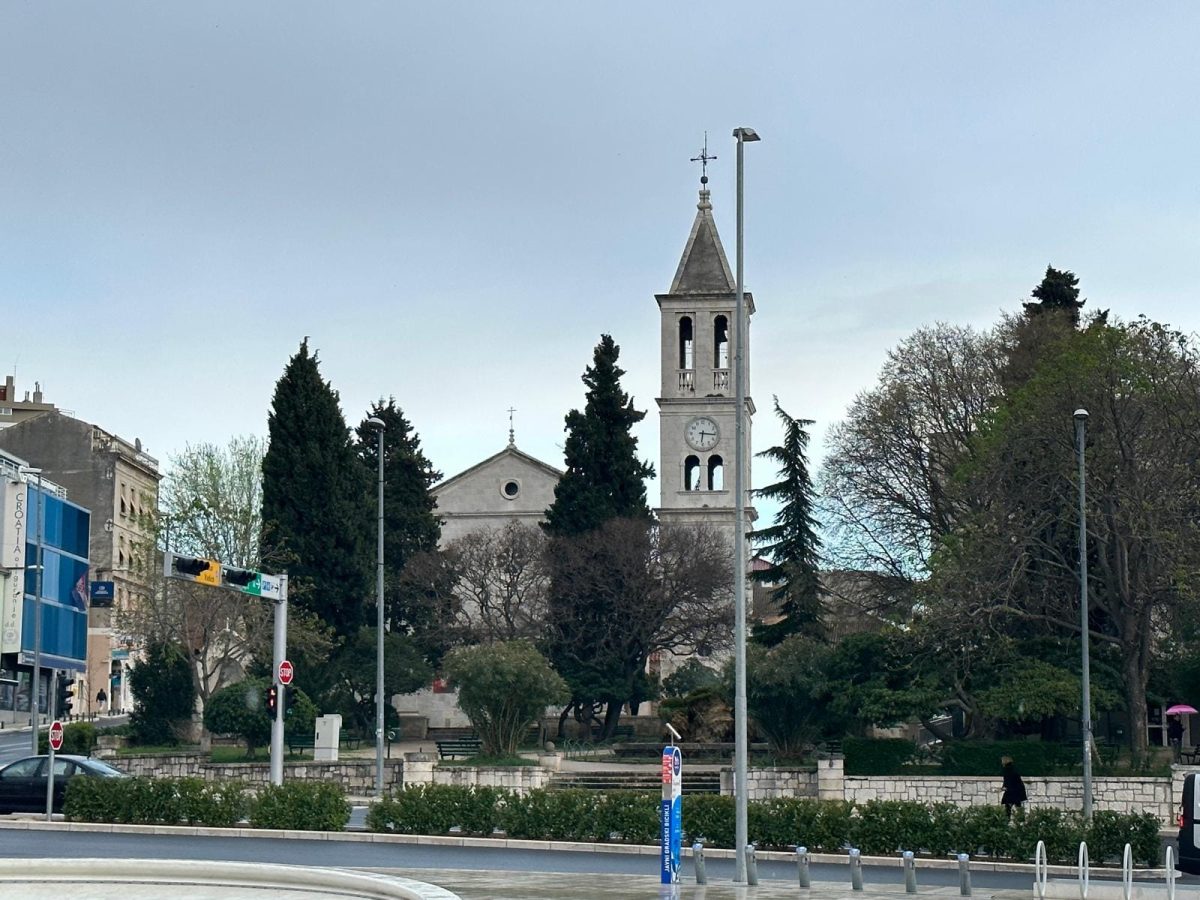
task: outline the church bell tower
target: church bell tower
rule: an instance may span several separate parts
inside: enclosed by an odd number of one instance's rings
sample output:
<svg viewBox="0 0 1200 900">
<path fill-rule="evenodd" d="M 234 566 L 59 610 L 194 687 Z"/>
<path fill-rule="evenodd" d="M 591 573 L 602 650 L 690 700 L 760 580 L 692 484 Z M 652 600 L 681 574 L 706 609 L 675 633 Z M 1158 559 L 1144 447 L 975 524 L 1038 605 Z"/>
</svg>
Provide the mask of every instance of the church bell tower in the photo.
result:
<svg viewBox="0 0 1200 900">
<path fill-rule="evenodd" d="M 735 419 L 734 342 L 736 335 L 736 283 L 717 231 L 705 174 L 702 178 L 696 215 L 669 292 L 656 295 L 661 317 L 661 388 L 658 400 L 660 424 L 660 520 L 668 524 L 703 523 L 732 531 L 735 523 Z M 744 483 L 749 497 L 750 481 L 750 422 L 754 409 L 747 383 L 744 428 Z M 747 324 L 755 308 L 750 292 L 744 294 Z M 746 373 L 750 372 L 749 334 L 743 345 Z M 747 501 L 747 522 L 753 522 L 753 511 Z"/>
</svg>

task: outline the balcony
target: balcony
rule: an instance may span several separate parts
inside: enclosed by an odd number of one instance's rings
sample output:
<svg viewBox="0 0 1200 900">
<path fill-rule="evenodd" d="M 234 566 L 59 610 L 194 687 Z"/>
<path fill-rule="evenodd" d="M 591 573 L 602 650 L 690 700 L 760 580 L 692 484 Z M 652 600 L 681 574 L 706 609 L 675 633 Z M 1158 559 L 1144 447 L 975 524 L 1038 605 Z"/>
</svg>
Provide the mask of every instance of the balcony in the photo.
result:
<svg viewBox="0 0 1200 900">
<path fill-rule="evenodd" d="M 713 392 L 719 394 L 728 394 L 731 382 L 730 377 L 730 369 L 717 369 L 713 370 Z"/>
<path fill-rule="evenodd" d="M 695 391 L 695 371 L 690 369 L 678 371 L 678 391 L 682 394 L 693 394 Z"/>
</svg>

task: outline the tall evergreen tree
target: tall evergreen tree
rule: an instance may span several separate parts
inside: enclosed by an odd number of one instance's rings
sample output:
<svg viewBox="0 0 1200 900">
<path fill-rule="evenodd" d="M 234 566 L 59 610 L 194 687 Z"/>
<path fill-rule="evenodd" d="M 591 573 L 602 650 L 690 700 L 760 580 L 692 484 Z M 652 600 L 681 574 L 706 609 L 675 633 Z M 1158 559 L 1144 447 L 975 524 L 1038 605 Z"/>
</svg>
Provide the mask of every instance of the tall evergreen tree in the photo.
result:
<svg viewBox="0 0 1200 900">
<path fill-rule="evenodd" d="M 770 597 L 784 618 L 775 623 L 755 628 L 753 639 L 764 646 L 774 646 L 793 634 L 803 633 L 810 637 L 823 637 L 821 618 L 819 563 L 821 544 L 814 515 L 815 491 L 808 471 L 807 450 L 809 439 L 807 428 L 813 421 L 794 419 L 785 412 L 775 397 L 774 408 L 784 427 L 783 443 L 757 454 L 778 464 L 780 480 L 755 492 L 758 497 L 782 503 L 773 525 L 753 532 L 751 538 L 769 563 L 768 567 L 752 573 L 755 581 L 773 586 Z"/>
<path fill-rule="evenodd" d="M 644 479 L 654 476 L 654 466 L 637 458 L 637 440 L 631 433 L 632 426 L 644 419 L 645 412 L 635 409 L 631 398 L 621 389 L 620 378 L 626 373 L 617 364 L 620 350 L 610 335 L 605 334 L 594 350 L 593 364 L 586 368 L 582 380 L 587 388 L 585 409 L 568 412 L 564 427 L 568 434 L 565 447 L 566 471 L 555 488 L 555 500 L 546 513 L 546 530 L 552 537 L 586 533 L 615 518 L 650 519 Z"/>
<path fill-rule="evenodd" d="M 379 434 L 367 420 L 373 416 L 384 422 L 383 440 L 384 460 L 384 565 L 387 628 L 393 631 L 408 631 L 417 625 L 416 618 L 403 602 L 403 571 L 414 555 L 436 551 L 440 535 L 440 524 L 434 513 L 435 501 L 429 490 L 441 477 L 423 453 L 418 435 L 393 398 L 375 402 L 355 431 L 357 452 L 372 485 L 377 485 Z M 370 521 L 378 521 L 376 493 L 371 492 L 368 505 Z M 373 527 L 370 532 L 373 538 L 377 532 Z M 373 553 L 368 552 L 368 558 L 374 559 Z"/>
<path fill-rule="evenodd" d="M 1048 266 L 1043 280 L 1032 292 L 1033 300 L 1023 304 L 1026 315 L 1031 317 L 1049 312 L 1063 312 L 1067 314 L 1072 325 L 1077 328 L 1080 318 L 1080 311 L 1086 301 L 1079 298 L 1078 278 L 1072 271 L 1060 270 Z"/>
<path fill-rule="evenodd" d="M 366 542 L 369 522 L 370 482 L 351 442 L 336 391 L 321 377 L 316 354 L 310 354 L 306 338 L 278 381 L 269 418 L 268 448 L 263 461 L 263 550 L 282 545 L 293 560 L 289 563 L 289 591 L 299 606 L 310 609 L 339 635 L 355 634 L 363 620 L 363 602 L 368 593 L 370 568 Z"/>
</svg>

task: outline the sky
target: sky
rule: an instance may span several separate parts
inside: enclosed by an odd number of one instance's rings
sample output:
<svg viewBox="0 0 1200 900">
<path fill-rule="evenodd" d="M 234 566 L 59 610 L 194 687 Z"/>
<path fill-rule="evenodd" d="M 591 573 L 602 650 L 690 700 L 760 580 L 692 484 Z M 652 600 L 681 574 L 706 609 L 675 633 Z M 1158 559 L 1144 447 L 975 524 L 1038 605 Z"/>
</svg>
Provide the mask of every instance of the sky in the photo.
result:
<svg viewBox="0 0 1200 900">
<path fill-rule="evenodd" d="M 454 2 L 18 2 L 0 2 L 0 309 L 5 325 L 0 367 L 24 392 L 40 381 L 47 401 L 128 439 L 138 438 L 165 465 L 187 445 L 265 433 L 274 384 L 306 335 L 352 426 L 376 398 L 396 396 L 435 467 L 449 477 L 503 448 L 512 414 L 519 448 L 561 466 L 564 413 L 584 403 L 580 377 L 602 332 L 621 344 L 625 387 L 649 414 L 636 431 L 644 458 L 658 462 L 659 314 L 653 295 L 668 290 L 695 214 L 699 153 L 707 131 L 714 214 L 732 264 L 735 244 L 734 127 L 754 127 L 763 141 L 745 148 L 745 279 L 756 300 L 749 360 L 756 452 L 778 441 L 771 396 L 794 416 L 812 419 L 814 465 L 820 462 L 825 432 L 876 379 L 889 349 L 919 327 L 939 321 L 985 327 L 1027 298 L 1049 264 L 1077 272 L 1089 307 L 1200 329 L 1197 170 L 1200 6 L 1190 3 L 973 2 Z"/>
</svg>

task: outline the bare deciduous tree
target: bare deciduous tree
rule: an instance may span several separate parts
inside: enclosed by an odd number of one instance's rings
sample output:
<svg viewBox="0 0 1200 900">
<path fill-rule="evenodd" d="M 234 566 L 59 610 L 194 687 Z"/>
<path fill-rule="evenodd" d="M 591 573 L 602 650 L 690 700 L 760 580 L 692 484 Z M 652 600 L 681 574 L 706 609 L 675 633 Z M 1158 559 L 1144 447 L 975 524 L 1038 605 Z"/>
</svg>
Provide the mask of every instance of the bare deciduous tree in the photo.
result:
<svg viewBox="0 0 1200 900">
<path fill-rule="evenodd" d="M 467 640 L 476 643 L 540 638 L 545 625 L 549 574 L 545 559 L 547 541 L 540 527 L 511 522 L 502 528 L 478 530 L 467 534 L 452 543 L 447 550 L 458 578 L 456 592 L 461 601 L 460 616 Z"/>
</svg>

